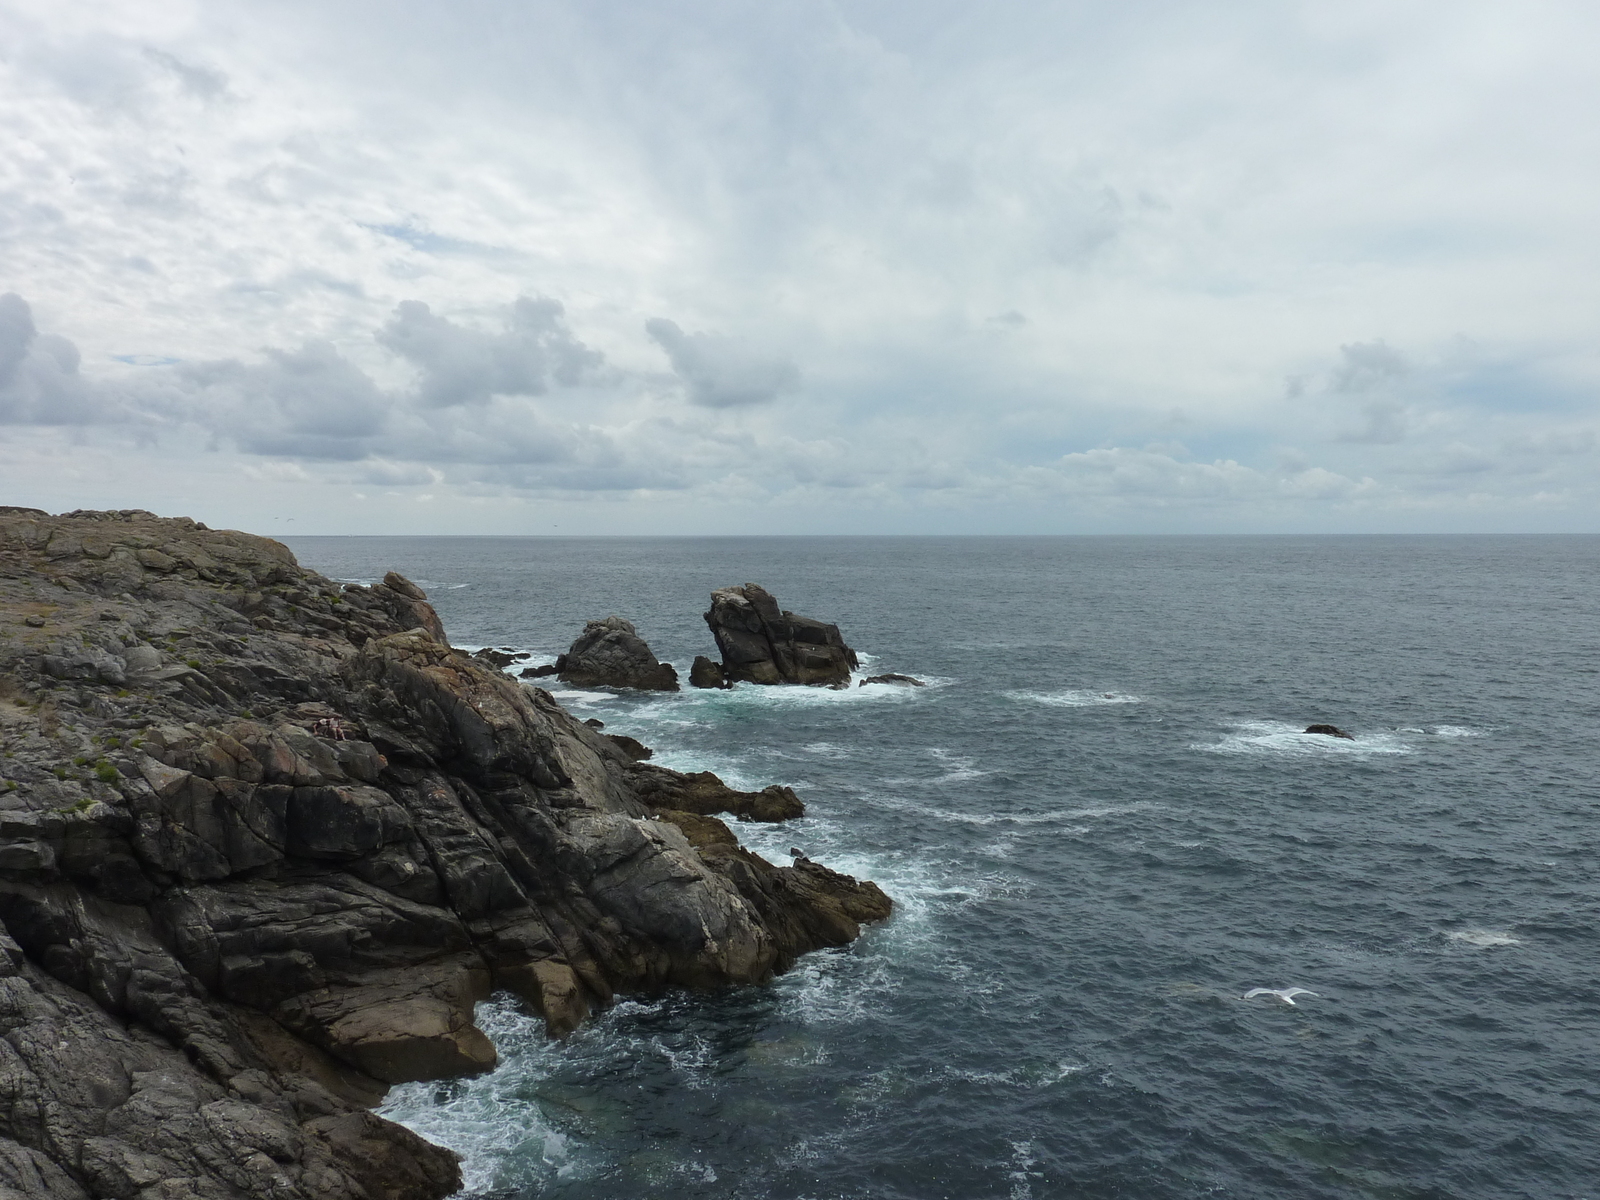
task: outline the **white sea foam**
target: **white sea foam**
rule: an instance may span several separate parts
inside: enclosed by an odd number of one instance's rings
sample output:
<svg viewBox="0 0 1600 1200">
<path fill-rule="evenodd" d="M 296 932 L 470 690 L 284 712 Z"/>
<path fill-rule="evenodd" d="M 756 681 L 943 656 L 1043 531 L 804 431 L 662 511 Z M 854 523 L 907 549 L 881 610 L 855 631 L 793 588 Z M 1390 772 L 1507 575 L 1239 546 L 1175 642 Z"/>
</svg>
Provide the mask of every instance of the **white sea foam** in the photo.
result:
<svg viewBox="0 0 1600 1200">
<path fill-rule="evenodd" d="M 1133 694 L 1111 691 L 1098 691 L 1077 689 L 1053 692 L 1011 691 L 1003 693 L 1008 699 L 1056 707 L 1078 708 L 1132 704 L 1143 702 L 1143 698 Z"/>
<path fill-rule="evenodd" d="M 1467 738 L 1483 736 L 1484 731 L 1479 730 L 1464 726 L 1452 725 L 1436 725 L 1429 731 L 1434 736 L 1444 738 Z"/>
<path fill-rule="evenodd" d="M 585 707 L 615 701 L 616 697 L 612 693 L 585 690 L 574 688 L 562 688 L 551 692 L 562 705 L 574 705 Z"/>
<path fill-rule="evenodd" d="M 461 1154 L 465 1191 L 485 1191 L 503 1182 L 521 1182 L 532 1169 L 551 1179 L 578 1178 L 589 1173 L 578 1146 L 548 1122 L 528 1085 L 548 1076 L 551 1055 L 559 1052 L 560 1044 L 548 1041 L 542 1020 L 528 1014 L 515 999 L 503 993 L 477 1006 L 477 1024 L 495 1043 L 500 1056 L 498 1068 L 488 1075 L 445 1083 L 411 1083 L 394 1086 L 377 1113 Z M 517 1180 L 501 1180 L 502 1167 L 515 1160 Z"/>
<path fill-rule="evenodd" d="M 1517 945 L 1522 944 L 1519 939 L 1505 932 L 1474 928 L 1450 932 L 1446 935 L 1449 939 L 1477 947 L 1486 948 Z"/>
<path fill-rule="evenodd" d="M 1286 757 L 1403 755 L 1412 753 L 1411 746 L 1395 732 L 1359 734 L 1353 740 L 1303 732 L 1305 727 L 1278 721 L 1251 721 L 1234 724 L 1234 732 L 1213 743 L 1196 743 L 1190 748 L 1217 753 L 1282 756 Z"/>
</svg>

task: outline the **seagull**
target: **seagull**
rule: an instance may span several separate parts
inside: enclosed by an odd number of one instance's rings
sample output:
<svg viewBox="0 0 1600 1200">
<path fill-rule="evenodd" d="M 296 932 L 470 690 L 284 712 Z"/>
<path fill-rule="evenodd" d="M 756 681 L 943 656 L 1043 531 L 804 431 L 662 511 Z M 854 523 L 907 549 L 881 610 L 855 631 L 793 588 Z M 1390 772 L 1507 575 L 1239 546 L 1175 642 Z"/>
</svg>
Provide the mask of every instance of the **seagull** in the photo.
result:
<svg viewBox="0 0 1600 1200">
<path fill-rule="evenodd" d="M 1293 987 L 1284 989 L 1254 988 L 1244 994 L 1242 998 L 1246 1000 L 1265 995 L 1272 996 L 1291 1006 L 1296 1006 L 1295 996 L 1302 995 L 1319 996 L 1319 994 L 1302 988 Z"/>
</svg>

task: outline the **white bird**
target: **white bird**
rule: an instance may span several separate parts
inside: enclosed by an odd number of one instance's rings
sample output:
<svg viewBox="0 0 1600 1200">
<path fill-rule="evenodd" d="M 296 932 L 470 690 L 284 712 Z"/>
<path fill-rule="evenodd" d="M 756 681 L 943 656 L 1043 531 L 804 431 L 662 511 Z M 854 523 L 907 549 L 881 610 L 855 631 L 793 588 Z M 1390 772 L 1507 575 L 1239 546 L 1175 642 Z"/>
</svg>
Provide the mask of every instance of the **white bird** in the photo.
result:
<svg viewBox="0 0 1600 1200">
<path fill-rule="evenodd" d="M 1296 1006 L 1295 996 L 1303 995 L 1318 996 L 1320 994 L 1302 988 L 1293 987 L 1284 989 L 1254 988 L 1244 994 L 1242 998 L 1246 1000 L 1265 995 L 1272 996 L 1291 1006 Z"/>
</svg>

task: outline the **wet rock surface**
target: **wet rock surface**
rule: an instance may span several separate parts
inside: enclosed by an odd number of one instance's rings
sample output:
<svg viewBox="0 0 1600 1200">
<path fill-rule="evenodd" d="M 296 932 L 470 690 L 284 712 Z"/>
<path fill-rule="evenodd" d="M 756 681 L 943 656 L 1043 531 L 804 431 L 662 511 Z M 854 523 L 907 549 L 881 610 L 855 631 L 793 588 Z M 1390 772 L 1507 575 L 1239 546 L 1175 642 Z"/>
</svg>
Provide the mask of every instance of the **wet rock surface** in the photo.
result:
<svg viewBox="0 0 1600 1200">
<path fill-rule="evenodd" d="M 623 991 L 764 981 L 812 948 L 843 944 L 890 910 L 881 890 L 805 860 L 780 868 L 743 849 L 714 813 L 777 821 L 804 811 L 790 788 L 737 792 L 709 773 L 686 775 L 643 762 L 646 748 L 573 719 L 551 696 L 451 647 L 423 591 L 393 572 L 375 587 L 340 586 L 299 566 L 282 544 L 136 511 L 66 515 L 0 509 L 0 1058 L 0 1197 L 434 1199 L 460 1187 L 455 1156 L 368 1112 L 392 1082 L 476 1073 L 494 1065 L 494 1048 L 472 1023 L 474 1003 L 496 989 L 516 992 L 560 1034 Z"/>
<path fill-rule="evenodd" d="M 1303 732 L 1310 734 L 1315 734 L 1350 740 L 1355 740 L 1353 735 L 1330 724 L 1319 723 L 1309 725 Z"/>
<path fill-rule="evenodd" d="M 826 686 L 848 686 L 851 671 L 858 666 L 856 653 L 844 642 L 837 626 L 781 610 L 773 596 L 757 584 L 713 590 L 711 608 L 703 615 L 721 652 L 720 683 L 743 681 L 762 684 L 800 684 Z M 696 686 L 719 686 L 711 681 Z"/>
</svg>

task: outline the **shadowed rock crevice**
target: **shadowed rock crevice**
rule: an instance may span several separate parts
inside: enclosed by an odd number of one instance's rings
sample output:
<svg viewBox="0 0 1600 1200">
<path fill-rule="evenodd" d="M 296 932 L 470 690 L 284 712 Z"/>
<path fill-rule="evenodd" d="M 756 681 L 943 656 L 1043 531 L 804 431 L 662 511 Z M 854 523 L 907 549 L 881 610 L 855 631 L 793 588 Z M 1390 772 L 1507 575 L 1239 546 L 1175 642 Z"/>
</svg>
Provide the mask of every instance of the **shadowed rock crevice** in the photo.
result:
<svg viewBox="0 0 1600 1200">
<path fill-rule="evenodd" d="M 423 591 L 393 572 L 374 587 L 341 586 L 302 568 L 278 542 L 136 511 L 49 516 L 25 509 L 0 516 L 0 1009 L 0 1196 L 235 1197 L 433 1200 L 460 1186 L 455 1156 L 366 1111 L 392 1083 L 489 1070 L 495 1049 L 473 1024 L 473 1004 L 498 988 L 516 993 L 560 1035 L 621 992 L 763 981 L 812 948 L 842 944 L 890 910 L 882 891 L 805 861 L 778 867 L 745 850 L 713 813 L 776 821 L 804 812 L 790 788 L 737 792 L 709 773 L 686 775 L 643 762 L 649 749 L 575 721 L 551 696 L 451 647 Z M 595 644 L 624 645 L 632 630 L 609 625 Z"/>
</svg>

